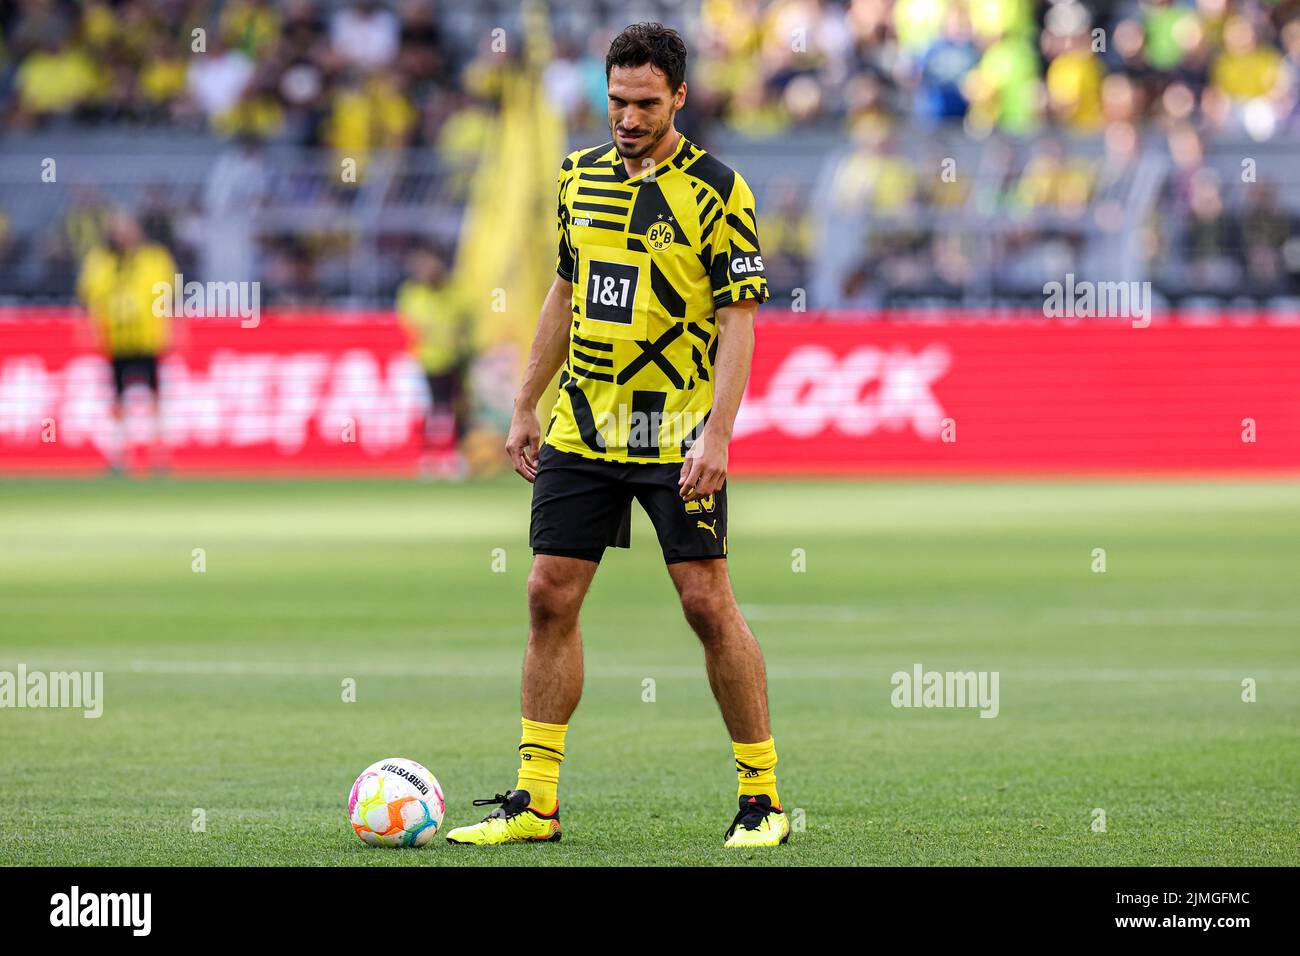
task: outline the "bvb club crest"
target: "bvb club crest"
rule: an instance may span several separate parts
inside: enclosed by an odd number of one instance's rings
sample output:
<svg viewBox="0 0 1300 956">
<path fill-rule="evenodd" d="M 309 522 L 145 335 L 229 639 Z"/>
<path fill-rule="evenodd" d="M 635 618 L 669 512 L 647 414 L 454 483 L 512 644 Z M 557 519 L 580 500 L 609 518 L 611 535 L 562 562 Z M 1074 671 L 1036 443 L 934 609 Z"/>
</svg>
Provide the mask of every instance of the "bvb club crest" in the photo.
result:
<svg viewBox="0 0 1300 956">
<path fill-rule="evenodd" d="M 665 221 L 657 221 L 648 228 L 646 234 L 646 241 L 651 248 L 658 251 L 667 248 L 674 242 L 675 232 L 672 224 Z"/>
</svg>

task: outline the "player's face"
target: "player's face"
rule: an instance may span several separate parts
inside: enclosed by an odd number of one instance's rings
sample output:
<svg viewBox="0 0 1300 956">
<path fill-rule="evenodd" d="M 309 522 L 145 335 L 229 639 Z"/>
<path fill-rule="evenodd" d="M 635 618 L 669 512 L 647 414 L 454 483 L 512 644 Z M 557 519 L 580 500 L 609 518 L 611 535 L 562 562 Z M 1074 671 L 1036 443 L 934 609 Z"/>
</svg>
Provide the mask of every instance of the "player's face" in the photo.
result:
<svg viewBox="0 0 1300 956">
<path fill-rule="evenodd" d="M 129 249 L 140 243 L 142 239 L 142 232 L 137 222 L 128 216 L 119 214 L 114 216 L 110 221 L 107 228 L 107 232 L 110 244 L 119 249 Z"/>
<path fill-rule="evenodd" d="M 619 154 L 626 159 L 635 159 L 649 155 L 672 128 L 675 115 L 684 103 L 686 92 L 685 82 L 675 94 L 669 90 L 666 75 L 649 64 L 634 67 L 612 67 L 608 81 L 608 115 L 613 141 Z"/>
</svg>

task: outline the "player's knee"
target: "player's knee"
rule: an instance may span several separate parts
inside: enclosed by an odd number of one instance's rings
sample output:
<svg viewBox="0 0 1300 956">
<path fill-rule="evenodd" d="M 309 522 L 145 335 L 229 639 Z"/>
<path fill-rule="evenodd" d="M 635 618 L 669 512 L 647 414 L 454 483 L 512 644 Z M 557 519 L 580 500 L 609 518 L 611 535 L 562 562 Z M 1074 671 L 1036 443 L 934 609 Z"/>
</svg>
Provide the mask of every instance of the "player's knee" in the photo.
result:
<svg viewBox="0 0 1300 956">
<path fill-rule="evenodd" d="M 528 579 L 528 601 L 531 624 L 534 632 L 545 632 L 560 626 L 565 626 L 576 620 L 581 594 L 580 588 L 572 582 L 535 566 Z"/>
<path fill-rule="evenodd" d="M 729 613 L 729 599 L 707 588 L 691 588 L 682 591 L 680 595 L 682 609 L 688 623 L 702 641 L 708 641 L 724 632 Z"/>
</svg>

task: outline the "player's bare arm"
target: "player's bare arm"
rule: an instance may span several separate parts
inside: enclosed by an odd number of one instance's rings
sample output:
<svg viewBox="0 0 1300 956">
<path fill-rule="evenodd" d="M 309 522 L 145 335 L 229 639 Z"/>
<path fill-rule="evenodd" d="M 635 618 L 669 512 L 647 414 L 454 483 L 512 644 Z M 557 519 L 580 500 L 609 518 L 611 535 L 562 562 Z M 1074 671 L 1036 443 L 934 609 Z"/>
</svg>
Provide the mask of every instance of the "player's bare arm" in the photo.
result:
<svg viewBox="0 0 1300 956">
<path fill-rule="evenodd" d="M 681 495 L 685 501 L 699 500 L 721 490 L 727 474 L 729 445 L 751 367 L 754 345 L 754 328 L 758 303 L 752 300 L 743 300 L 716 310 L 719 344 L 716 362 L 716 381 L 712 408 L 707 424 L 685 457 L 680 478 Z"/>
<path fill-rule="evenodd" d="M 573 291 L 571 282 L 557 275 L 543 304 L 521 387 L 515 399 L 513 416 L 506 443 L 506 449 L 516 472 L 530 482 L 535 481 L 540 440 L 540 429 L 536 409 L 542 393 L 563 364 L 568 351 L 570 314 Z"/>
</svg>

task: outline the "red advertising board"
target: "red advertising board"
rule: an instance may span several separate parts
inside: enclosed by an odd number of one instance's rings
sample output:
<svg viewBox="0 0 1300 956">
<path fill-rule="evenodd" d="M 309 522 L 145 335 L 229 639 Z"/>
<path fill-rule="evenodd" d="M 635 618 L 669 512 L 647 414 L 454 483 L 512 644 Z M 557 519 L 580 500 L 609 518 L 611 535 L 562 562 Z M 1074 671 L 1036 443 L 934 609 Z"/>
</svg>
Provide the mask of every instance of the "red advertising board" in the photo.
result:
<svg viewBox="0 0 1300 956">
<path fill-rule="evenodd" d="M 974 321 L 955 313 L 947 321 L 883 322 L 842 316 L 814 321 L 765 321 L 759 326 L 754 367 L 732 446 L 732 466 L 737 473 L 1161 474 L 1300 473 L 1300 327 L 1232 322 L 1151 325 Z M 164 437 L 172 470 L 193 473 L 415 473 L 420 453 L 420 429 L 427 399 L 419 368 L 409 356 L 407 338 L 392 314 L 266 315 L 256 328 L 241 328 L 237 320 L 191 320 L 162 367 Z M 69 311 L 24 313 L 0 313 L 0 472 L 102 470 L 112 435 L 110 371 Z M 127 404 L 127 434 L 142 420 L 139 393 Z"/>
<path fill-rule="evenodd" d="M 428 397 L 421 370 L 409 353 L 408 337 L 391 314 L 335 314 L 267 315 L 253 328 L 242 327 L 238 320 L 185 320 L 177 346 L 161 363 L 162 425 L 168 469 L 181 473 L 414 473 L 419 459 L 421 427 Z M 0 471 L 99 471 L 107 465 L 110 445 L 124 432 L 130 445 L 147 444 L 152 420 L 146 393 L 129 391 L 121 433 L 113 423 L 111 374 L 107 362 L 94 350 L 83 323 L 65 313 L 9 314 L 0 323 Z"/>
<path fill-rule="evenodd" d="M 969 322 L 958 319 L 937 323 L 825 321 L 812 325 L 784 322 L 760 325 L 752 378 L 734 435 L 732 463 L 736 471 L 851 473 L 1203 473 L 1300 472 L 1300 327 L 1221 322 L 1194 325 L 1175 322 L 1135 329 L 1130 323 Z"/>
</svg>

